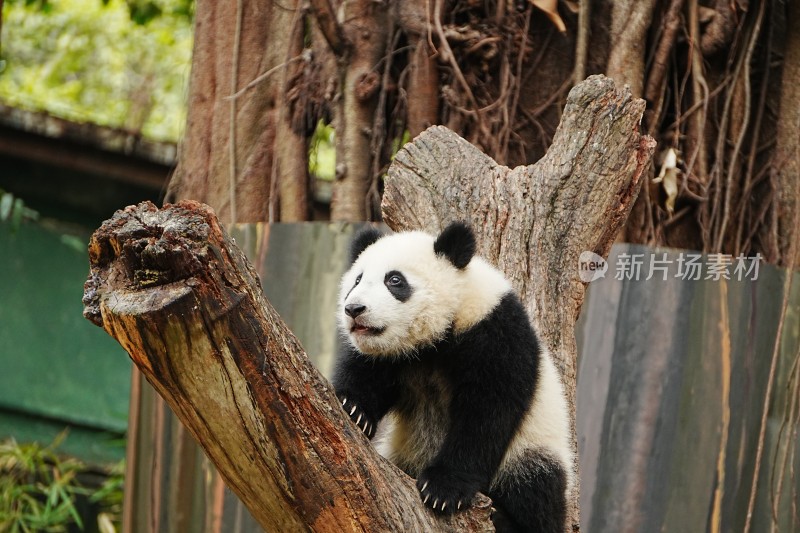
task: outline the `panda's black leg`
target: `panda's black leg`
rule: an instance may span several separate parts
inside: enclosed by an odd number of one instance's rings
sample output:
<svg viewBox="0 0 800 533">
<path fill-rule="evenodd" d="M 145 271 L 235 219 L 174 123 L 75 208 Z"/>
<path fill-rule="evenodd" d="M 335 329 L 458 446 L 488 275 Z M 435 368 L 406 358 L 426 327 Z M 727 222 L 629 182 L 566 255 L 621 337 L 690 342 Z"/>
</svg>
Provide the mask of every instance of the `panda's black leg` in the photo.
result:
<svg viewBox="0 0 800 533">
<path fill-rule="evenodd" d="M 498 533 L 520 532 L 563 533 L 566 516 L 566 473 L 560 463 L 548 456 L 533 452 L 529 452 L 510 465 L 507 472 L 495 484 L 489 494 L 498 510 L 493 520 Z"/>
<path fill-rule="evenodd" d="M 491 520 L 495 529 L 496 533 L 516 533 L 525 530 L 518 524 L 501 508 L 496 506 L 496 502 L 491 516 Z"/>
</svg>

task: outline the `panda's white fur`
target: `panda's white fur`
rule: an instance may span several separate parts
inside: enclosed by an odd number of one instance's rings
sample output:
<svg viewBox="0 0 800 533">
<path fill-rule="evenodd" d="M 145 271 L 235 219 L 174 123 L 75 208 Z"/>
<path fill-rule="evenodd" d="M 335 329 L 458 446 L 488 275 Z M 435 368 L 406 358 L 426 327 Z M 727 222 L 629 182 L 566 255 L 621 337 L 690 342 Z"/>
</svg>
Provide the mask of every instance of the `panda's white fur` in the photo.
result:
<svg viewBox="0 0 800 533">
<path fill-rule="evenodd" d="M 433 358 L 446 337 L 458 339 L 491 316 L 512 292 L 511 284 L 501 272 L 479 257 L 474 257 L 462 268 L 455 267 L 448 255 L 434 252 L 437 237 L 416 230 L 378 238 L 359 254 L 341 281 L 339 324 L 353 350 L 341 365 L 336 393 L 348 394 L 353 406 L 370 403 L 366 398 L 359 403 L 351 383 L 358 372 L 366 372 L 380 360 L 415 360 L 423 350 L 433 350 Z M 569 491 L 573 484 L 573 456 L 569 434 L 569 417 L 563 388 L 557 371 L 547 349 L 538 348 L 538 377 L 529 406 L 522 415 L 488 486 L 481 489 L 503 495 L 513 492 L 531 476 L 540 475 L 537 470 L 558 469 L 563 478 L 560 490 Z M 422 365 L 403 367 L 405 394 L 417 399 L 416 407 L 389 411 L 383 420 L 379 451 L 413 476 L 420 476 L 427 467 L 439 460 L 453 421 L 451 405 L 453 393 L 448 370 Z M 401 272 L 413 292 L 404 302 L 387 290 L 386 279 L 391 272 Z M 348 304 L 365 306 L 364 312 L 354 319 L 344 311 Z M 345 404 L 352 417 L 367 420 L 369 408 L 358 407 L 354 412 Z M 363 424 L 368 436 L 374 436 L 374 420 Z M 353 330 L 355 322 L 372 330 Z M 475 356 L 493 358 L 493 352 Z M 526 502 L 509 504 L 525 507 Z"/>
<path fill-rule="evenodd" d="M 544 349 L 540 357 L 540 379 L 532 406 L 527 412 L 520 427 L 508 448 L 500 470 L 505 471 L 513 467 L 513 460 L 532 447 L 543 449 L 553 456 L 564 467 L 567 478 L 567 491 L 571 490 L 574 483 L 573 474 L 574 457 L 569 436 L 569 416 L 563 386 L 556 368 L 549 353 Z"/>
</svg>

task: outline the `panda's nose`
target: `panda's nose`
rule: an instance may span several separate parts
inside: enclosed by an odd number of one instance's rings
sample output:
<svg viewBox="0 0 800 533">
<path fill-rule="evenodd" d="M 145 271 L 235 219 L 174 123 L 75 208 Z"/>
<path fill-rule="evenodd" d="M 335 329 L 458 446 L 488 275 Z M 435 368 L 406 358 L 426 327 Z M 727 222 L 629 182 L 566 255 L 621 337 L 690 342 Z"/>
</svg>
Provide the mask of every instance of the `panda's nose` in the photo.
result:
<svg viewBox="0 0 800 533">
<path fill-rule="evenodd" d="M 345 313 L 352 318 L 355 318 L 361 314 L 366 310 L 366 306 L 361 304 L 346 304 L 345 307 Z"/>
</svg>

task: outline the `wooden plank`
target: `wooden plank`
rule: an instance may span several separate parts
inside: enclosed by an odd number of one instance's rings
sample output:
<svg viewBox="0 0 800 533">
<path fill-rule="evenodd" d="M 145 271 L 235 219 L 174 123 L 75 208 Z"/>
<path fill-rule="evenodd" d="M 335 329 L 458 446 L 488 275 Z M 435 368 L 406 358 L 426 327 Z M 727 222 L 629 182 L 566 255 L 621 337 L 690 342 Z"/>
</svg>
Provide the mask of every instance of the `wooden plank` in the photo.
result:
<svg viewBox="0 0 800 533">
<path fill-rule="evenodd" d="M 591 283 L 588 313 L 580 326 L 581 361 L 578 390 L 580 420 L 589 421 L 579 426 L 583 493 L 592 499 L 584 500 L 583 527 L 592 532 L 642 531 L 741 531 L 744 526 L 752 482 L 765 392 L 781 308 L 785 271 L 761 264 L 758 279 L 637 281 L 613 279 L 613 265 L 604 281 Z M 796 364 L 800 353 L 800 274 L 795 274 L 772 394 L 755 507 L 751 531 L 795 531 L 800 527 L 792 510 L 800 505 L 798 478 L 798 377 Z M 609 258 L 612 265 L 622 253 L 652 255 L 655 250 L 618 244 Z M 681 251 L 668 251 L 668 259 L 675 264 Z M 782 474 L 782 496 L 773 497 Z"/>
</svg>

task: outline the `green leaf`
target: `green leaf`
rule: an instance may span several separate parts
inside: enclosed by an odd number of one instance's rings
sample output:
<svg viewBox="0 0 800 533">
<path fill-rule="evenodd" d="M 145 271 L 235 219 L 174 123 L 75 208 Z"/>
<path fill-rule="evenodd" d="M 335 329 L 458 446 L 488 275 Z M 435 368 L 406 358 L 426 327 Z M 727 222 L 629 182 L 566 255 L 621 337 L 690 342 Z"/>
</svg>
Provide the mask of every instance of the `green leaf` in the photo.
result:
<svg viewBox="0 0 800 533">
<path fill-rule="evenodd" d="M 0 220 L 4 221 L 8 220 L 14 202 L 14 198 L 12 194 L 6 192 L 1 195 L 0 200 Z"/>
<path fill-rule="evenodd" d="M 83 529 L 83 524 L 82 520 L 77 511 L 77 510 L 70 499 L 68 507 L 69 513 L 74 521 L 78 526 L 79 528 Z"/>
<path fill-rule="evenodd" d="M 19 228 L 21 224 L 24 211 L 24 203 L 21 198 L 16 198 L 14 202 L 14 206 L 12 210 L 12 215 L 11 222 L 12 226 L 15 230 Z"/>
</svg>

